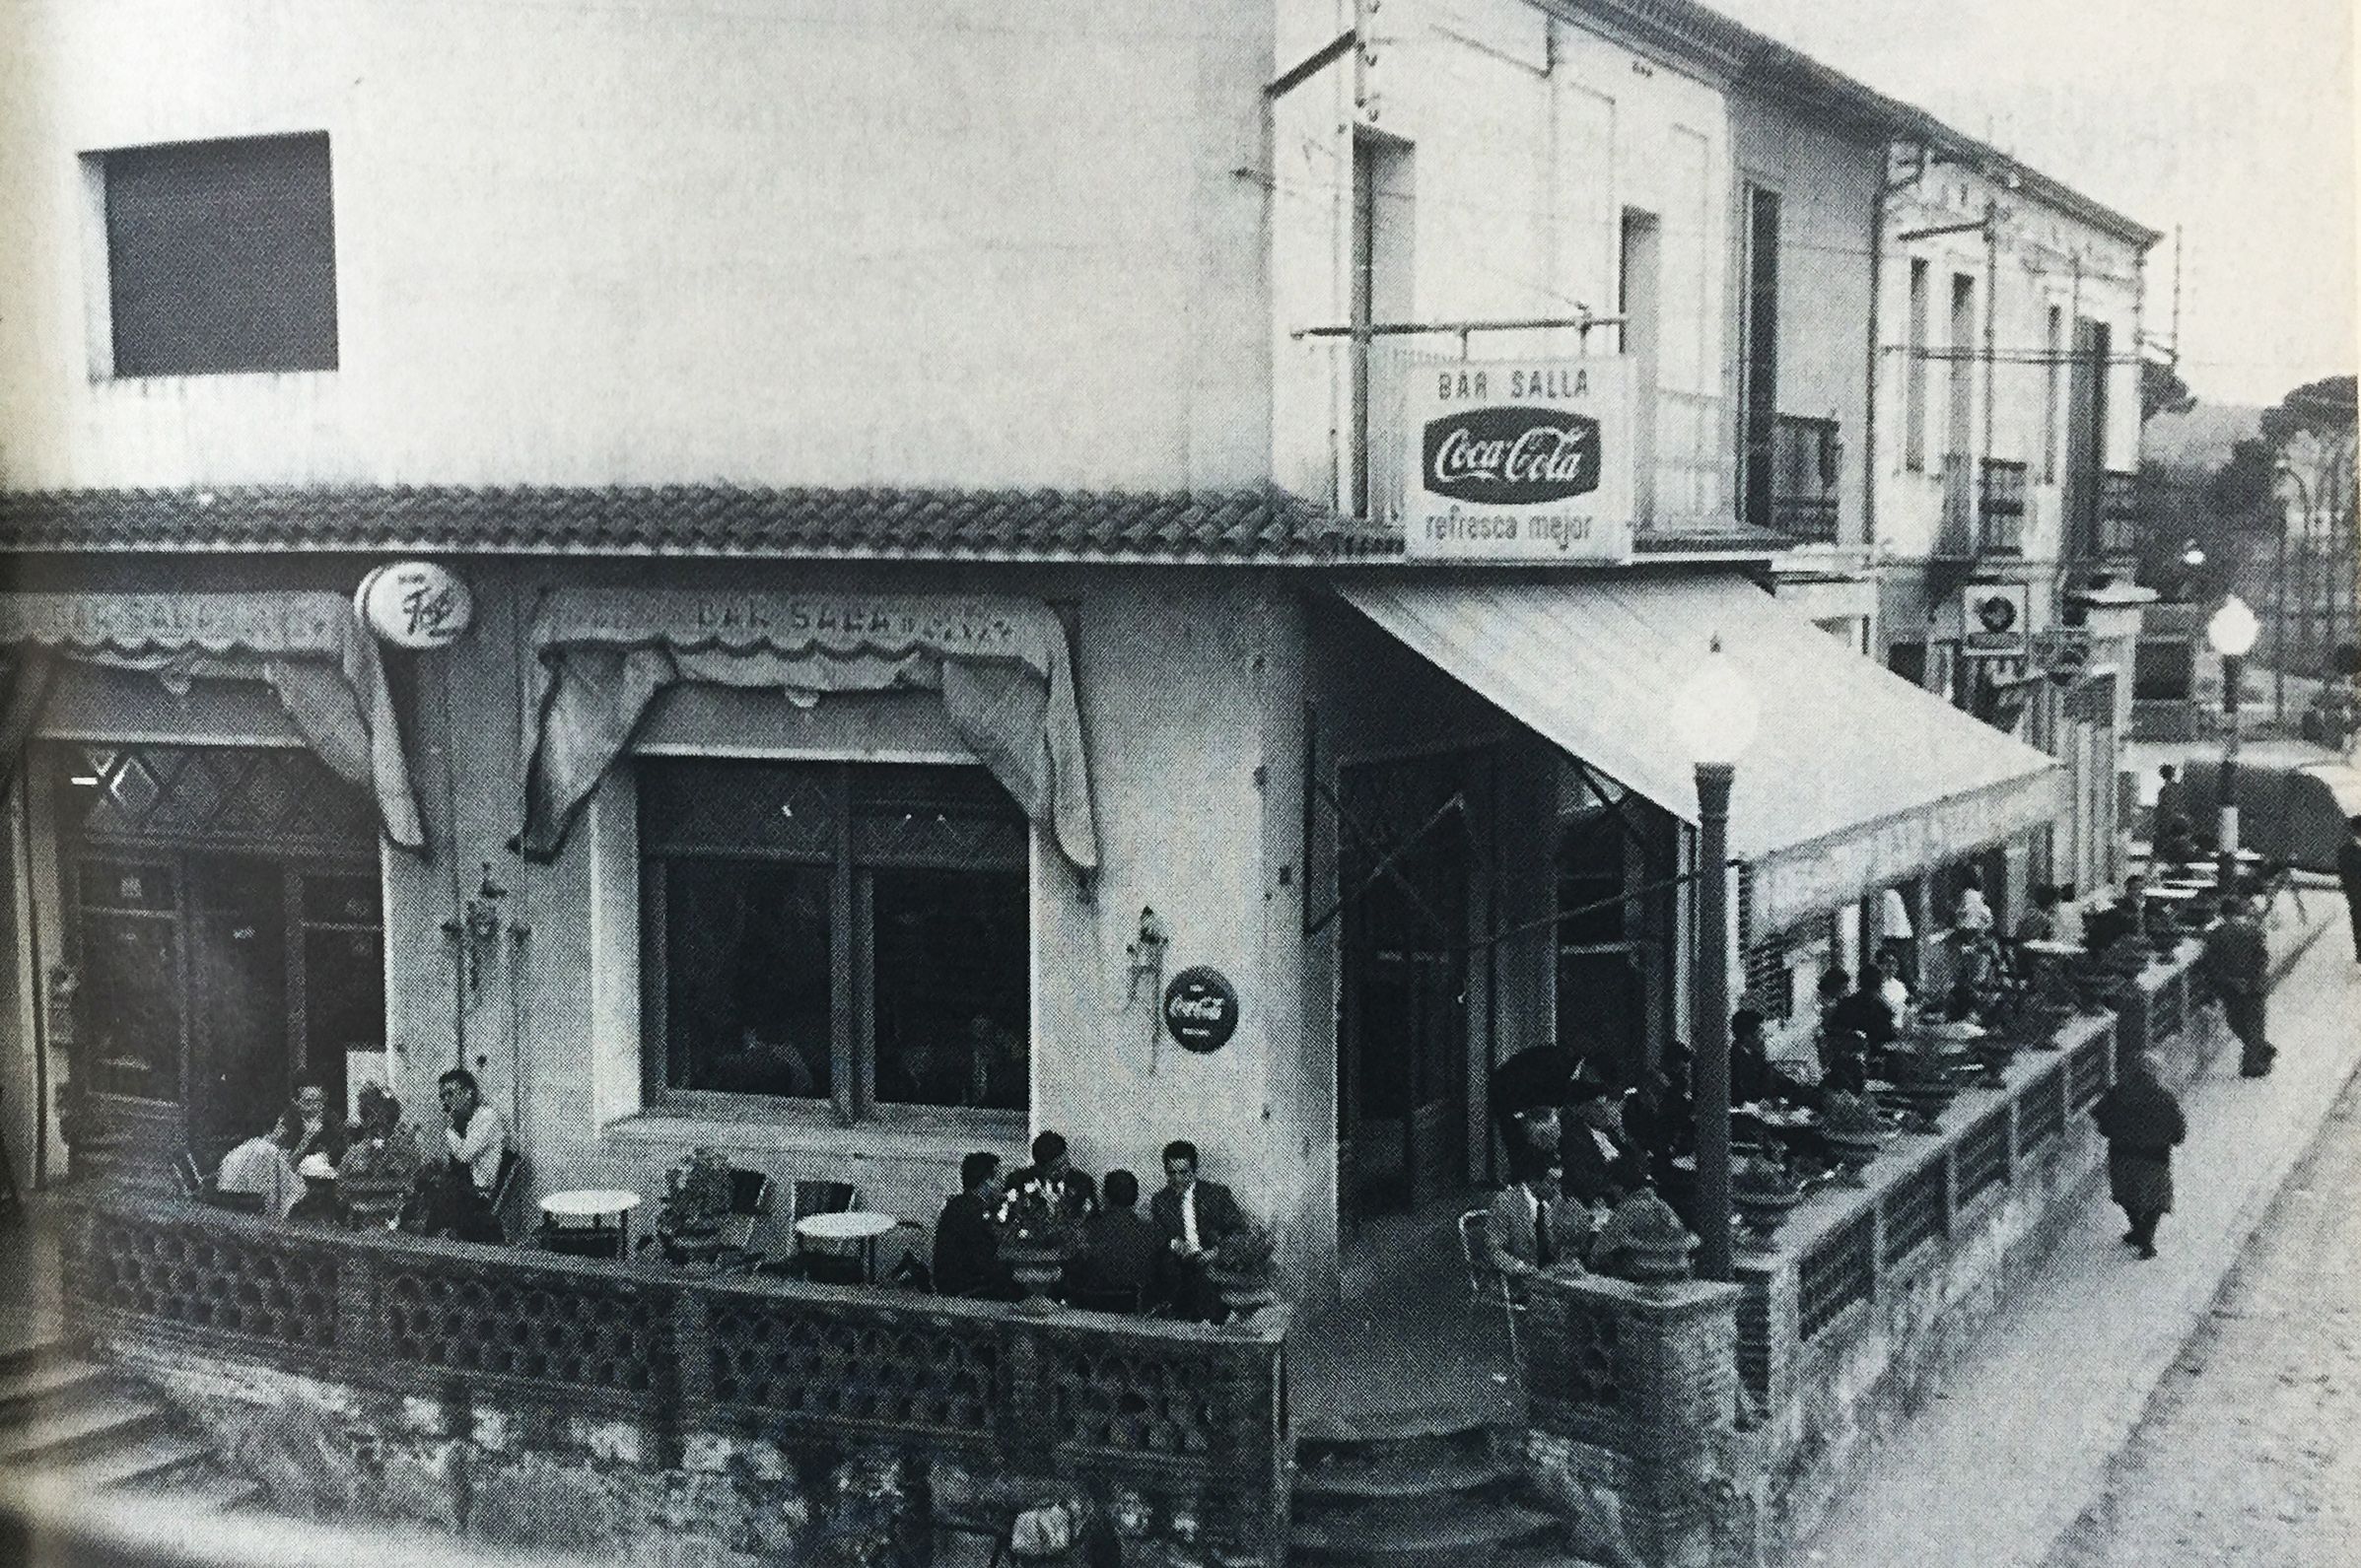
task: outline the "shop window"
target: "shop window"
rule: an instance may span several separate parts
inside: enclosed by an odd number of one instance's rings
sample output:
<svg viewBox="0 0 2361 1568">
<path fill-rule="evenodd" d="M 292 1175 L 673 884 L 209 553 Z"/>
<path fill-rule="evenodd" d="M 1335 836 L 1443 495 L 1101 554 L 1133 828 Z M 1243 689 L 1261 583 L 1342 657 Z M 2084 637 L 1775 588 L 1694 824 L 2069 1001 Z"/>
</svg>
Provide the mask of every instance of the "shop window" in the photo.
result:
<svg viewBox="0 0 2361 1568">
<path fill-rule="evenodd" d="M 640 794 L 649 1091 L 660 1099 L 720 1095 L 831 1103 L 848 1120 L 897 1106 L 1023 1112 L 1029 1085 L 1028 825 L 1021 811 L 982 767 L 666 760 L 643 764 Z"/>
<path fill-rule="evenodd" d="M 328 137 L 317 134 L 175 144 L 107 152 L 91 158 L 103 191 L 112 372 L 118 377 L 335 370 L 337 366 L 337 304 Z"/>
</svg>

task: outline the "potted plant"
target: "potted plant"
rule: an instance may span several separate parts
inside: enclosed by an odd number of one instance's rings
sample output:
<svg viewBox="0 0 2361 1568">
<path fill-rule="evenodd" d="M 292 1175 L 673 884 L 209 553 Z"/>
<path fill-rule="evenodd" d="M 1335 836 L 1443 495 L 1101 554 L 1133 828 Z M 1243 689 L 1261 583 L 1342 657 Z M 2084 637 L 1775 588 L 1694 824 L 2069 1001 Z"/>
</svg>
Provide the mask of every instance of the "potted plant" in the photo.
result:
<svg viewBox="0 0 2361 1568">
<path fill-rule="evenodd" d="M 1276 1255 L 1275 1238 L 1267 1227 L 1250 1220 L 1241 1229 L 1224 1238 L 1209 1255 L 1206 1274 L 1234 1321 L 1241 1321 L 1278 1299 L 1272 1287 Z"/>
<path fill-rule="evenodd" d="M 1801 1186 L 1781 1162 L 1756 1155 L 1749 1155 L 1737 1162 L 1732 1174 L 1733 1202 L 1748 1233 L 1758 1245 L 1767 1244 L 1784 1217 L 1803 1197 Z"/>
<path fill-rule="evenodd" d="M 727 1158 L 715 1149 L 699 1147 L 680 1165 L 668 1172 L 659 1217 L 658 1238 L 670 1261 L 687 1264 L 710 1264 L 721 1251 L 720 1236 L 729 1210 L 731 1195 L 731 1168 Z"/>
<path fill-rule="evenodd" d="M 1847 1185 L 1861 1185 L 1860 1172 L 1875 1159 L 1882 1141 L 1883 1125 L 1876 1110 L 1865 1098 L 1837 1090 L 1824 1092 L 1821 1107 L 1822 1136 L 1842 1172 Z"/>
<path fill-rule="evenodd" d="M 1078 1251 L 1080 1236 L 1075 1220 L 1045 1184 L 1030 1181 L 1007 1192 L 994 1217 L 1001 1257 L 1025 1292 L 1020 1307 L 1033 1313 L 1048 1312 L 1054 1304 L 1051 1293 L 1068 1262 Z"/>
<path fill-rule="evenodd" d="M 1642 1187 L 1622 1200 L 1601 1227 L 1592 1247 L 1591 1263 L 1598 1272 L 1645 1285 L 1672 1283 L 1690 1276 L 1690 1255 L 1701 1243 L 1688 1231 L 1676 1211 L 1654 1190 Z"/>
</svg>

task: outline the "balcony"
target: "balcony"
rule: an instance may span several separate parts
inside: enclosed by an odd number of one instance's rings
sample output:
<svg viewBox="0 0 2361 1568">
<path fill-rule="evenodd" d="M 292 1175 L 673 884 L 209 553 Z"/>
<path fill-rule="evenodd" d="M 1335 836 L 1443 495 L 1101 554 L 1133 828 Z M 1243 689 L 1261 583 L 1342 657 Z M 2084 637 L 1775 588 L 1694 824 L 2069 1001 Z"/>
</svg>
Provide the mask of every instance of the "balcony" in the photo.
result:
<svg viewBox="0 0 2361 1568">
<path fill-rule="evenodd" d="M 1841 449 L 1840 427 L 1837 421 L 1781 415 L 1774 420 L 1771 459 L 1771 525 L 1781 535 L 1801 542 L 1834 543 L 1839 539 Z"/>
<path fill-rule="evenodd" d="M 1933 555 L 1941 559 L 1970 560 L 1989 555 L 2016 555 L 2022 552 L 2028 506 L 2028 467 L 2023 462 L 1952 454 L 1943 458 L 1941 514 Z"/>
<path fill-rule="evenodd" d="M 2108 471 L 2100 475 L 2098 521 L 2098 546 L 2101 557 L 2113 560 L 2129 560 L 2137 557 L 2140 528 L 2146 511 L 2138 474 L 2130 472 Z"/>
</svg>

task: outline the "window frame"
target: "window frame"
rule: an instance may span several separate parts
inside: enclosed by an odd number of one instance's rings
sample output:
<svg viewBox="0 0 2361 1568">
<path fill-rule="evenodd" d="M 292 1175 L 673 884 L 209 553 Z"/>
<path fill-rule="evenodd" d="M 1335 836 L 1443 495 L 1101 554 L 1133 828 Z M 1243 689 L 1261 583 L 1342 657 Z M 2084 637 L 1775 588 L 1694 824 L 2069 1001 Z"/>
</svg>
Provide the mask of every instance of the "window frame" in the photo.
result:
<svg viewBox="0 0 2361 1568">
<path fill-rule="evenodd" d="M 876 1064 L 873 884 L 867 872 L 898 867 L 863 865 L 854 856 L 853 782 L 856 771 L 868 767 L 911 766 L 983 769 L 974 756 L 894 752 L 858 755 L 723 750 L 708 747 L 660 746 L 634 750 L 628 796 L 613 803 L 631 818 L 629 877 L 636 912 L 638 1114 L 685 1121 L 799 1125 L 809 1127 L 892 1129 L 914 1133 L 991 1137 L 1027 1125 L 1034 1099 L 1029 1069 L 1021 1104 L 1015 1108 L 954 1107 L 879 1101 L 875 1093 Z M 664 888 L 651 870 L 672 861 L 690 859 L 824 866 L 829 872 L 831 940 L 830 1094 L 806 1098 L 673 1087 L 670 1083 L 670 1042 L 665 1013 L 667 936 Z M 809 767 L 829 770 L 834 844 L 827 858 L 748 848 L 730 852 L 658 852 L 646 842 L 641 821 L 647 765 L 666 762 Z M 1038 1047 L 1040 827 L 1024 821 L 1025 963 L 1028 1061 Z"/>
</svg>

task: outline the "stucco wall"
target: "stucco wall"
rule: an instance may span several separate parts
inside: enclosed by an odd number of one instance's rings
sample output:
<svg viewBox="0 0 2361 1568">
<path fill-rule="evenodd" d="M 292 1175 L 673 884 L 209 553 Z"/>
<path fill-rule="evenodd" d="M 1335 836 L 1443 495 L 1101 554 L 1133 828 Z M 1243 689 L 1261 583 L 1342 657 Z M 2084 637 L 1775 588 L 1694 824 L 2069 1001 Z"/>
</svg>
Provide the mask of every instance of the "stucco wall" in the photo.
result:
<svg viewBox="0 0 2361 1568">
<path fill-rule="evenodd" d="M 666 585 L 882 593 L 960 591 L 1024 594 L 1069 607 L 1103 865 L 1091 893 L 1038 837 L 1032 857 L 1034 1036 L 1031 1115 L 838 1128 L 821 1113 L 725 1121 L 642 1103 L 637 867 L 629 772 L 610 775 L 557 860 L 533 866 L 506 851 L 521 795 L 523 670 L 514 631 L 544 587 L 624 579 L 609 568 L 511 564 L 467 569 L 478 595 L 479 628 L 442 660 L 424 703 L 430 733 L 461 737 L 422 746 L 421 786 L 440 858 L 396 865 L 387 885 L 389 967 L 404 980 L 388 1000 L 404 1102 L 431 1107 L 433 1075 L 451 1060 L 463 1016 L 466 1059 L 522 1129 L 534 1192 L 610 1183 L 658 1195 L 665 1170 L 700 1142 L 776 1176 L 856 1179 L 865 1204 L 931 1224 L 968 1148 L 995 1148 L 1015 1163 L 1032 1129 L 1059 1127 L 1084 1169 L 1132 1168 L 1152 1191 L 1162 1143 L 1185 1135 L 1201 1145 L 1206 1176 L 1231 1185 L 1249 1211 L 1279 1223 L 1290 1265 L 1314 1283 L 1334 1264 L 1332 1028 L 1326 982 L 1304 970 L 1299 898 L 1301 629 L 1290 586 L 1256 576 L 830 567 L 676 570 Z M 1132 989 L 1128 954 L 1144 906 L 1152 907 L 1172 938 L 1161 976 L 1201 963 L 1221 969 L 1241 994 L 1241 1026 L 1224 1050 L 1201 1057 L 1149 1035 L 1160 978 Z M 505 892 L 500 916 L 530 932 L 504 936 L 477 992 L 459 987 L 442 922 L 478 887 L 485 859 Z"/>
<path fill-rule="evenodd" d="M 259 481 L 669 481 L 1181 488 L 1259 482 L 1267 465 L 1263 189 L 1233 171 L 1260 164 L 1270 7 L 1223 0 L 1140 15 L 1075 0 L 1012 8 L 962 0 L 910 12 L 850 0 L 743 7 L 474 4 L 424 11 L 398 0 L 237 1 L 196 11 L 152 0 L 45 0 L 16 9 L 0 38 L 0 205 L 15 218 L 0 282 L 0 482 L 17 488 Z M 331 141 L 341 368 L 314 375 L 93 379 L 85 323 L 104 294 L 104 236 L 80 155 L 153 143 L 324 129 Z"/>
<path fill-rule="evenodd" d="M 1877 441 L 1879 461 L 1877 537 L 1889 559 L 1924 558 L 1932 547 L 1941 511 L 1942 457 L 1949 448 L 1951 362 L 1930 359 L 1925 366 L 1925 471 L 1906 469 L 1907 393 L 1910 257 L 1928 261 L 1926 347 L 1981 354 L 1988 303 L 1986 247 L 1980 231 L 1904 239 L 1917 230 L 1977 223 L 1990 201 L 2002 212 L 1993 346 L 2000 360 L 2046 354 L 2048 309 L 2061 312 L 2060 351 L 2072 351 L 2076 315 L 2105 323 L 2111 333 L 2104 468 L 2120 472 L 2137 471 L 2140 428 L 2136 353 L 2142 287 L 2137 248 L 1980 175 L 1950 165 L 1936 165 L 1888 204 L 1888 250 L 1880 280 L 1881 354 Z M 2045 481 L 2045 407 L 2055 395 L 2058 477 L 2066 467 L 2071 367 L 2060 367 L 2053 383 L 2045 364 L 1995 364 L 1991 379 L 1991 457 L 2029 464 L 2023 556 L 2052 562 L 2059 556 L 2063 485 Z M 1950 332 L 1951 279 L 1959 274 L 1976 280 L 1975 331 L 1969 342 L 1954 344 Z M 1986 381 L 1982 365 L 1970 366 L 1970 451 L 1983 453 Z"/>
<path fill-rule="evenodd" d="M 1650 211 L 1661 221 L 1662 268 L 1656 500 L 1658 519 L 1720 515 L 1726 507 L 1731 438 L 1722 415 L 1729 160 L 1726 112 L 1718 88 L 1517 0 L 1405 0 L 1373 12 L 1363 62 L 1348 58 L 1279 101 L 1273 136 L 1274 475 L 1283 485 L 1315 497 L 1331 494 L 1336 431 L 1351 416 L 1343 339 L 1293 339 L 1291 332 L 1348 320 L 1354 135 L 1407 143 L 1413 187 L 1407 215 L 1413 238 L 1407 312 L 1379 311 L 1380 320 L 1512 320 L 1615 313 L 1622 210 Z M 1569 329 L 1477 333 L 1468 352 L 1477 359 L 1616 352 L 1618 334 L 1604 328 L 1583 341 Z M 1351 9 L 1308 2 L 1284 6 L 1277 69 L 1289 68 L 1351 23 Z M 1381 340 L 1372 396 L 1381 420 L 1400 384 L 1382 368 L 1421 356 L 1460 357 L 1457 337 L 1441 335 Z"/>
<path fill-rule="evenodd" d="M 1740 92 L 1730 99 L 1732 148 L 1739 178 L 1735 223 L 1746 225 L 1745 185 L 1758 185 L 1779 196 L 1777 412 L 1787 416 L 1835 420 L 1840 428 L 1839 543 L 1857 546 L 1863 540 L 1864 478 L 1869 460 L 1868 414 L 1875 205 L 1885 173 L 1885 148 L 1878 137 L 1848 140 L 1752 93 Z M 1741 226 L 1732 239 L 1732 396 L 1736 391 L 1735 371 L 1746 351 L 1737 323 L 1743 322 L 1745 231 Z"/>
</svg>

